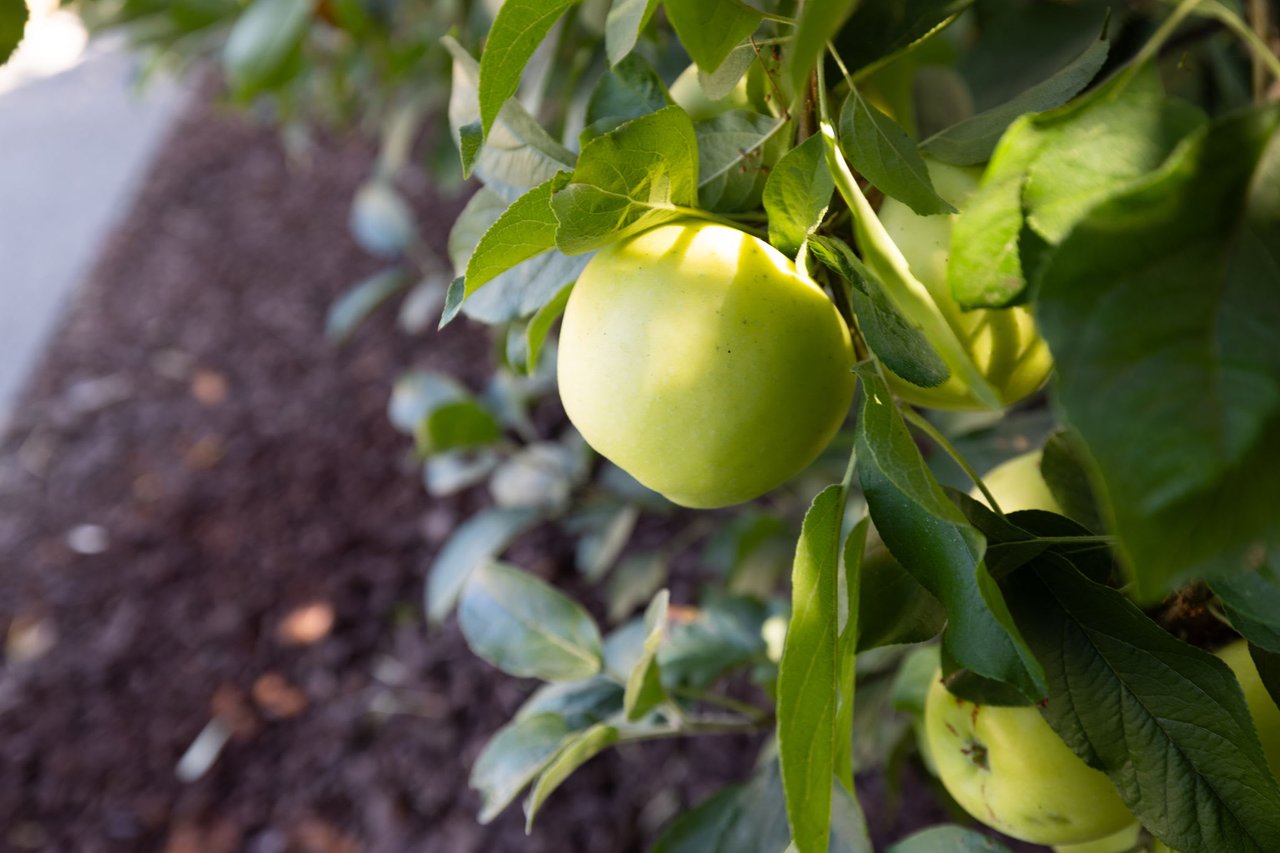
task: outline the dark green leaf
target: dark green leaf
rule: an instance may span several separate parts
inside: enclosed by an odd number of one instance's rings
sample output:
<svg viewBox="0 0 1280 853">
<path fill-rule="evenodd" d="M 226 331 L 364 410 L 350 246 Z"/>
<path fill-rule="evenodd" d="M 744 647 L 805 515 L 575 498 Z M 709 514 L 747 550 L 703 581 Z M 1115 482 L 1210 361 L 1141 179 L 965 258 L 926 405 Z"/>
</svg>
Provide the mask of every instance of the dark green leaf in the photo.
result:
<svg viewBox="0 0 1280 853">
<path fill-rule="evenodd" d="M 614 0 L 606 18 L 605 35 L 607 57 L 611 65 L 616 65 L 632 51 L 641 32 L 656 10 L 659 0 Z"/>
<path fill-rule="evenodd" d="M 656 659 L 658 649 L 666 632 L 669 593 L 663 589 L 654 598 L 646 612 L 644 622 L 647 632 L 641 656 L 628 676 L 624 697 L 624 712 L 629 722 L 641 719 L 666 699 L 660 676 L 660 668 Z"/>
<path fill-rule="evenodd" d="M 1119 592 L 1086 579 L 1073 570 L 1050 566 L 1017 573 L 1010 589 L 1010 601 L 1029 643 L 1044 663 L 1051 687 L 1043 713 L 1053 728 L 1083 761 L 1108 773 L 1124 801 L 1145 826 L 1168 845 L 1187 853 L 1275 850 L 1280 843 L 1280 787 L 1270 775 L 1251 718 L 1233 673 L 1221 660 L 1170 635 L 1144 615 Z"/>
<path fill-rule="evenodd" d="M 499 9 L 489 33 L 480 61 L 478 81 L 478 101 L 483 133 L 487 136 L 501 109 L 518 87 L 521 75 L 530 58 L 552 27 L 574 0 L 506 0 Z"/>
<path fill-rule="evenodd" d="M 821 222 L 826 213 L 835 185 L 826 164 L 822 135 L 815 134 L 782 156 L 769 173 L 763 192 L 763 205 L 768 215 L 770 243 L 793 259 L 800 247 Z"/>
<path fill-rule="evenodd" d="M 591 131 L 591 138 L 613 129 L 623 122 L 649 114 L 669 105 L 671 101 L 661 79 L 647 60 L 637 54 L 630 54 L 600 77 L 587 104 L 586 122 Z"/>
<path fill-rule="evenodd" d="M 465 639 L 472 652 L 507 673 L 521 677 L 535 677 L 550 681 L 569 681 L 588 677 L 600 671 L 603 653 L 599 631 L 589 615 L 580 605 L 528 573 L 507 565 L 490 562 L 474 568 L 465 584 L 459 603 L 459 622 Z"/>
<path fill-rule="evenodd" d="M 1280 706 L 1280 653 L 1262 648 L 1250 643 L 1248 649 L 1252 661 L 1259 674 L 1259 678 L 1273 704 Z M 1260 727 L 1265 724 L 1255 717 L 1255 722 Z M 1274 738 L 1274 732 L 1268 733 Z M 1269 762 L 1272 757 L 1268 754 Z M 1264 745 L 1264 752 L 1268 749 Z"/>
<path fill-rule="evenodd" d="M 785 120 L 741 110 L 731 110 L 697 123 L 694 128 L 698 147 L 699 205 L 705 210 L 736 212 L 759 207 L 775 150 L 789 142 L 782 131 L 790 126 Z"/>
<path fill-rule="evenodd" d="M 458 144 L 463 178 L 468 180 L 471 176 L 484 141 L 483 134 L 479 121 L 469 123 L 459 128 L 459 135 Z"/>
<path fill-rule="evenodd" d="M 837 238 L 813 237 L 810 241 L 810 248 L 814 256 L 851 284 L 851 297 L 859 328 L 868 345 L 890 370 L 908 381 L 923 387 L 935 387 L 950 378 L 950 370 L 922 331 L 899 312 L 896 305 L 888 298 L 880 281 L 856 256 L 848 245 Z"/>
<path fill-rule="evenodd" d="M 627 123 L 587 144 L 582 150 L 570 183 L 553 195 L 552 205 L 558 220 L 557 245 L 568 255 L 586 252 L 682 215 L 677 208 L 696 205 L 698 180 L 698 151 L 693 126 L 687 114 L 675 105 Z"/>
<path fill-rule="evenodd" d="M 1094 42 L 1070 63 L 1056 74 L 1002 105 L 978 114 L 936 134 L 923 142 L 920 147 L 934 158 L 957 165 L 970 165 L 985 162 L 990 156 L 1001 136 L 1013 121 L 1025 113 L 1038 112 L 1060 106 L 1085 88 L 1106 60 L 1109 44 L 1102 39 Z"/>
<path fill-rule="evenodd" d="M 296 64 L 295 60 L 311 20 L 311 4 L 309 0 L 256 0 L 236 19 L 222 51 L 222 64 L 234 91 L 240 97 L 248 97 L 285 81 Z"/>
<path fill-rule="evenodd" d="M 1062 509 L 1063 514 L 1077 521 L 1093 532 L 1101 532 L 1103 528 L 1096 499 L 1088 474 L 1087 462 L 1073 434 L 1066 431 L 1058 431 L 1050 437 L 1044 447 L 1040 462 L 1040 471 L 1055 500 Z"/>
<path fill-rule="evenodd" d="M 342 343 L 368 315 L 388 299 L 405 288 L 412 281 L 404 270 L 393 268 L 378 273 L 355 285 L 331 305 L 326 317 L 325 334 L 330 341 L 336 343 Z"/>
<path fill-rule="evenodd" d="M 887 645 L 922 642 L 936 636 L 946 622 L 945 610 L 935 597 L 907 572 L 876 538 L 863 559 L 861 580 L 858 651 L 863 651 Z"/>
<path fill-rule="evenodd" d="M 1280 107 L 1273 106 L 1225 119 L 1187 141 L 1149 179 L 1093 208 L 1051 256 L 1041 279 L 1038 319 L 1058 366 L 1058 401 L 1087 444 L 1109 500 L 1112 528 L 1121 538 L 1121 553 L 1143 598 L 1153 598 L 1189 578 L 1217 578 L 1263 564 L 1280 545 L 1274 507 L 1280 505 L 1280 478 L 1258 476 L 1259 471 L 1280 470 L 1280 348 L 1275 346 L 1274 330 L 1280 327 L 1280 125 Z"/>
<path fill-rule="evenodd" d="M 804 2 L 800 9 L 798 22 L 786 51 L 786 62 L 792 90 L 801 91 L 818 62 L 823 60 L 827 43 L 835 37 L 851 14 L 860 4 L 860 0 L 819 0 L 819 2 Z"/>
<path fill-rule="evenodd" d="M 543 772 L 525 802 L 526 832 L 531 830 L 536 815 L 547 798 L 572 773 L 596 755 L 618 741 L 619 733 L 615 727 L 602 723 L 570 737 Z"/>
<path fill-rule="evenodd" d="M 1252 643 L 1274 653 L 1280 653 L 1280 572 L 1269 563 L 1262 566 L 1256 571 L 1243 573 L 1212 583 L 1212 589 L 1221 598 L 1224 609 L 1233 627 Z"/>
<path fill-rule="evenodd" d="M 428 454 L 459 449 L 467 449 L 491 444 L 501 437 L 502 429 L 492 413 L 475 401 L 465 399 L 447 403 L 436 408 L 422 421 L 416 435 L 419 452 Z"/>
<path fill-rule="evenodd" d="M 622 711 L 623 689 L 611 676 L 599 675 L 581 681 L 544 684 L 529 697 L 517 712 L 515 719 L 520 720 L 532 716 L 550 713 L 562 718 L 570 730 L 581 730 L 606 720 Z"/>
<path fill-rule="evenodd" d="M 839 121 L 840 143 L 846 157 L 853 167 L 884 193 L 903 202 L 920 215 L 954 213 L 956 209 L 937 194 L 925 164 L 917 150 L 915 143 L 896 122 L 865 99 L 856 88 L 851 91 L 842 108 Z"/>
<path fill-rule="evenodd" d="M 562 742 L 570 732 L 562 717 L 553 713 L 539 713 L 510 722 L 495 734 L 475 761 L 468 784 L 481 794 L 482 808 L 477 820 L 482 824 L 487 824 L 503 810 L 545 767 L 557 753 Z"/>
<path fill-rule="evenodd" d="M 754 32 L 761 22 L 761 13 L 739 0 L 678 0 L 665 4 L 666 14 L 680 41 L 699 68 L 709 73 L 718 68 L 733 48 Z"/>
<path fill-rule="evenodd" d="M 777 703 L 779 757 L 788 816 L 795 845 L 801 853 L 825 850 L 829 841 L 831 808 L 830 792 L 834 768 L 839 667 L 839 574 L 840 536 L 846 495 L 844 487 L 832 484 L 815 497 L 805 517 L 796 551 L 792 579 L 792 612 L 778 674 Z"/>
<path fill-rule="evenodd" d="M 837 49 L 851 71 L 863 73 L 904 51 L 947 25 L 961 12 L 972 5 L 973 0 L 872 0 L 860 4 L 841 33 L 837 43 Z"/>
<path fill-rule="evenodd" d="M 495 558 L 521 533 L 538 520 L 538 514 L 525 510 L 486 509 L 470 517 L 455 530 L 440 551 L 430 570 L 426 594 L 426 611 L 431 622 L 441 622 L 453 608 L 467 580 L 473 571 Z"/>
<path fill-rule="evenodd" d="M 668 684 L 684 684 L 696 688 L 704 688 L 730 669 L 761 659 L 765 651 L 761 628 L 768 612 L 755 600 L 733 597 L 719 593 L 706 598 L 692 621 L 683 621 L 673 624 L 668 638 L 659 651 L 658 658 Z"/>
<path fill-rule="evenodd" d="M 1008 853 L 1008 847 L 974 830 L 954 825 L 941 825 L 922 830 L 913 834 L 889 847 L 886 853 Z"/>
<path fill-rule="evenodd" d="M 29 14 L 26 2 L 19 1 L 0 4 L 0 65 L 4 64 L 9 58 L 22 40 Z"/>
<path fill-rule="evenodd" d="M 864 363 L 855 368 L 864 386 L 856 436 L 857 470 L 876 527 L 891 552 L 912 575 L 944 604 L 949 620 L 942 639 L 944 659 L 1011 686 L 1029 699 L 1038 700 L 1047 692 L 1043 670 L 1024 643 L 999 590 L 983 562 L 985 541 L 946 497 L 930 473 L 893 403 L 893 398 L 873 363 Z"/>
<path fill-rule="evenodd" d="M 651 853 L 729 853 L 722 844 L 732 829 L 743 818 L 741 800 L 745 786 L 733 785 L 722 789 L 692 809 L 679 815 L 652 846 Z"/>
</svg>

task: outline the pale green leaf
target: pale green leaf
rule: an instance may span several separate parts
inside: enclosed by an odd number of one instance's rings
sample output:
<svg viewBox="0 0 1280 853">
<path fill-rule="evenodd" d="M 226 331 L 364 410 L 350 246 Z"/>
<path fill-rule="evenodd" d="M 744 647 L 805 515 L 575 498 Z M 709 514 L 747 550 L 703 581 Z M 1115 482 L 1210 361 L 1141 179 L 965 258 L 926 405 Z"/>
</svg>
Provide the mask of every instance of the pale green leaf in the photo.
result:
<svg viewBox="0 0 1280 853">
<path fill-rule="evenodd" d="M 701 70 L 711 72 L 720 66 L 733 48 L 754 32 L 761 22 L 761 13 L 739 0 L 670 0 L 665 5 L 666 13 L 681 43 Z"/>
<path fill-rule="evenodd" d="M 575 0 L 504 0 L 492 25 L 480 60 L 478 80 L 478 101 L 483 133 L 487 136 L 502 107 L 515 94 L 522 73 L 530 58 L 559 18 Z"/>
<path fill-rule="evenodd" d="M 667 615 L 670 595 L 667 590 L 662 590 L 654 598 L 646 611 L 644 622 L 647 632 L 641 657 L 633 667 L 627 679 L 624 698 L 624 714 L 629 721 L 639 720 L 667 699 L 661 682 L 659 665 L 656 658 L 658 649 L 666 632 Z"/>
<path fill-rule="evenodd" d="M 576 770 L 596 755 L 618 741 L 619 733 L 615 727 L 602 723 L 575 735 L 565 742 L 555 757 L 542 773 L 526 800 L 524 807 L 526 818 L 526 832 L 530 831 L 538 811 L 555 789 Z"/>
<path fill-rule="evenodd" d="M 426 589 L 426 608 L 429 620 L 437 623 L 442 621 L 453 608 L 467 580 L 473 571 L 497 557 L 521 533 L 538 521 L 538 514 L 527 510 L 491 509 L 481 510 L 459 525 L 442 548 L 431 567 Z"/>
<path fill-rule="evenodd" d="M 483 806 L 477 820 L 482 824 L 489 823 L 541 772 L 554 757 L 570 730 L 561 715 L 543 712 L 514 720 L 499 730 L 486 745 L 474 764 L 469 780 L 470 786 L 480 793 Z"/>
<path fill-rule="evenodd" d="M 616 65 L 632 51 L 641 32 L 656 10 L 659 0 L 614 0 L 606 18 L 605 32 L 606 52 L 611 65 Z"/>
<path fill-rule="evenodd" d="M 411 280 L 403 269 L 394 268 L 379 272 L 360 282 L 347 291 L 331 305 L 326 317 L 325 335 L 331 342 L 342 343 L 365 318 L 388 299 L 408 286 Z"/>
</svg>

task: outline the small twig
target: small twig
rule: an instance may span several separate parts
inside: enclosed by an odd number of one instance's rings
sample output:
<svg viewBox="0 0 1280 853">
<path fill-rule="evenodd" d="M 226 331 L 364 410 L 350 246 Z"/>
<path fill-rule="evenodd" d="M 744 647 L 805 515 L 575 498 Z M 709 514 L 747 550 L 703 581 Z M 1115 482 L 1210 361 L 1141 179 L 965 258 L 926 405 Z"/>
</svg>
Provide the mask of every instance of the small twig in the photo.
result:
<svg viewBox="0 0 1280 853">
<path fill-rule="evenodd" d="M 1004 513 L 1000 508 L 998 503 L 981 478 L 952 444 L 934 425 L 909 406 L 901 405 L 900 410 L 905 420 L 924 433 L 944 450 L 962 469 L 978 488 L 994 512 L 1004 518 Z"/>
</svg>

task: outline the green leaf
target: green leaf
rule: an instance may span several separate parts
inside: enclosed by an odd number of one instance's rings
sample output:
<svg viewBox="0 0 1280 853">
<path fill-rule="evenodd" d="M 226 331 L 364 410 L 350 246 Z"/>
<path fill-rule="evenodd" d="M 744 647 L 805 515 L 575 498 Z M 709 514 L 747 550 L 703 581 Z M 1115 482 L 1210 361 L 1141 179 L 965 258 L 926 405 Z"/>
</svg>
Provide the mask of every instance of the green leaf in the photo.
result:
<svg viewBox="0 0 1280 853">
<path fill-rule="evenodd" d="M 502 463 L 491 477 L 489 487 L 496 503 L 503 507 L 539 509 L 553 516 L 567 509 L 573 488 L 576 462 L 571 451 L 556 442 L 535 442 L 522 448 Z"/>
<path fill-rule="evenodd" d="M 502 429 L 493 414 L 473 399 L 459 399 L 436 407 L 421 421 L 415 435 L 419 452 L 424 455 L 460 449 L 467 449 L 494 443 L 502 436 Z"/>
<path fill-rule="evenodd" d="M 1142 598 L 1153 598 L 1186 579 L 1223 577 L 1264 563 L 1280 546 L 1280 531 L 1273 508 L 1280 505 L 1280 478 L 1257 476 L 1260 471 L 1280 470 L 1280 352 L 1273 331 L 1280 326 L 1280 115 L 1280 107 L 1273 106 L 1225 119 L 1185 141 L 1156 174 L 1092 209 L 1050 257 L 1040 282 L 1038 320 L 1057 363 L 1059 405 L 1088 446 L 1109 505 L 1112 527 L 1121 539 L 1120 552 Z"/>
<path fill-rule="evenodd" d="M 1136 179 L 1158 167 L 1180 139 L 1204 121 L 1198 109 L 1164 96 L 1158 80 L 1147 76 L 1140 86 L 1116 89 L 1121 80 L 1108 83 L 1073 104 L 1045 114 L 1022 118 L 1013 124 L 1000 143 L 981 186 L 954 224 L 948 273 L 952 293 L 963 307 L 999 307 L 1024 300 L 1026 285 L 1035 278 L 1035 269 L 1023 270 L 1028 226 L 1047 243 L 1055 246 L 1092 206 L 1132 185 Z"/>
<path fill-rule="evenodd" d="M 532 188 L 554 177 L 558 172 L 573 168 L 574 155 L 551 137 L 517 100 L 507 100 L 498 112 L 496 121 L 488 128 L 483 144 L 474 154 L 474 173 L 490 188 L 509 204 Z M 456 143 L 465 155 L 476 146 L 475 131 L 467 129 L 480 123 L 479 94 L 480 65 L 454 38 L 446 36 L 440 40 L 452 58 L 452 86 L 448 110 L 450 126 Z"/>
<path fill-rule="evenodd" d="M 441 321 L 441 327 L 454 318 L 467 298 L 481 287 L 518 264 L 555 247 L 556 219 L 550 205 L 552 193 L 568 180 L 566 173 L 561 173 L 524 194 L 509 206 L 483 234 L 467 261 L 461 298 L 450 292 Z"/>
<path fill-rule="evenodd" d="M 482 825 L 491 822 L 552 760 L 570 731 L 559 714 L 543 712 L 514 720 L 499 730 L 486 745 L 474 764 L 469 780 L 470 787 L 480 792 L 482 805 L 478 820 Z"/>
<path fill-rule="evenodd" d="M 377 273 L 356 284 L 331 305 L 326 317 L 325 335 L 332 343 L 342 343 L 366 317 L 387 300 L 410 284 L 411 280 L 405 272 L 397 267 Z"/>
<path fill-rule="evenodd" d="M 246 98 L 284 82 L 295 69 L 297 56 L 311 21 L 311 0 L 256 0 L 235 20 L 222 51 L 222 64 L 236 96 Z"/>
<path fill-rule="evenodd" d="M 375 179 L 366 183 L 357 191 L 352 204 L 349 223 L 351 232 L 361 247 L 372 254 L 382 257 L 393 258 L 402 254 L 417 238 L 417 227 L 412 211 L 400 194 L 387 180 Z"/>
<path fill-rule="evenodd" d="M 922 642 L 936 636 L 946 622 L 946 612 L 937 599 L 906 571 L 877 538 L 863 558 L 861 569 L 861 587 L 859 597 L 859 628 L 858 651 L 865 651 L 882 646 Z"/>
<path fill-rule="evenodd" d="M 840 646 L 839 627 L 840 590 L 839 585 L 840 536 L 846 492 L 839 484 L 826 487 L 813 501 L 805 517 L 797 547 L 792 578 L 792 612 L 778 673 L 777 702 L 779 757 L 789 819 L 795 846 L 802 852 L 826 850 L 829 838 L 831 807 L 830 789 L 834 770 Z"/>
<path fill-rule="evenodd" d="M 0 5 L 0 65 L 4 64 L 10 57 L 22 40 L 29 13 L 26 3 L 21 0 Z"/>
<path fill-rule="evenodd" d="M 460 627 L 470 649 L 477 655 L 508 674 L 551 681 L 568 681 L 586 678 L 600 671 L 603 659 L 600 633 L 589 614 L 578 604 L 544 582 L 517 568 L 499 563 L 490 562 L 474 568 L 466 582 L 458 606 Z"/>
<path fill-rule="evenodd" d="M 710 101 L 717 101 L 728 97 L 737 86 L 743 76 L 757 59 L 755 48 L 749 43 L 735 47 L 721 65 L 712 72 L 698 71 L 698 81 L 705 95 Z"/>
<path fill-rule="evenodd" d="M 659 650 L 658 658 L 667 684 L 684 684 L 696 688 L 705 688 L 725 673 L 733 669 L 762 659 L 765 651 L 761 629 L 768 612 L 758 601 L 717 592 L 704 599 L 693 620 L 672 624 L 667 640 Z"/>
<path fill-rule="evenodd" d="M 1040 471 L 1054 498 L 1066 516 L 1075 520 L 1091 531 L 1098 533 L 1104 529 L 1098 511 L 1097 501 L 1089 479 L 1087 462 L 1074 434 L 1061 430 L 1052 435 L 1045 444 L 1040 461 Z"/>
<path fill-rule="evenodd" d="M 499 274 L 463 302 L 466 286 L 465 276 L 455 281 L 448 291 L 442 323 L 455 316 L 459 310 L 473 318 L 489 324 L 504 323 L 536 312 L 568 284 L 574 282 L 591 257 L 586 255 L 569 258 L 555 249 L 535 255 Z M 508 204 L 496 193 L 484 187 L 472 197 L 455 223 L 449 238 L 449 254 L 456 271 L 466 271 L 472 253 L 482 238 L 508 208 Z"/>
<path fill-rule="evenodd" d="M 651 849 L 651 853 L 729 853 L 723 842 L 733 829 L 743 818 L 741 801 L 745 785 L 732 785 L 722 789 L 690 810 L 680 814 L 662 834 Z"/>
<path fill-rule="evenodd" d="M 619 738 L 619 731 L 612 726 L 602 723 L 573 736 L 565 742 L 553 760 L 542 773 L 525 802 L 526 832 L 531 830 L 536 815 L 547 798 L 572 773 L 603 750 L 616 743 Z"/>
<path fill-rule="evenodd" d="M 552 196 L 552 206 L 558 219 L 557 244 L 565 254 L 580 254 L 682 215 L 677 207 L 693 207 L 697 198 L 697 143 L 692 123 L 681 107 L 671 106 L 626 123 L 610 133 L 593 140 L 583 148 L 569 184 Z"/>
<path fill-rule="evenodd" d="M 703 209 L 724 212 L 738 212 L 759 207 L 775 150 L 788 142 L 781 130 L 790 126 L 786 120 L 740 110 L 731 110 L 695 124 L 695 132 L 698 148 L 699 204 Z"/>
<path fill-rule="evenodd" d="M 420 424 L 435 408 L 468 396 L 466 389 L 455 380 L 445 375 L 419 370 L 414 370 L 401 375 L 394 384 L 388 407 L 388 418 L 394 427 L 405 434 L 414 435 Z"/>
<path fill-rule="evenodd" d="M 638 606 L 651 598 L 668 578 L 667 557 L 661 552 L 650 552 L 630 555 L 622 559 L 614 571 L 610 574 L 605 591 L 605 598 L 608 608 L 608 618 L 611 623 L 617 623 L 630 615 Z"/>
<path fill-rule="evenodd" d="M 538 513 L 528 511 L 490 508 L 478 512 L 459 525 L 442 548 L 432 565 L 427 583 L 426 608 L 429 620 L 436 623 L 442 622 L 454 606 L 472 572 L 494 559 L 520 534 L 539 520 Z"/>
<path fill-rule="evenodd" d="M 821 135 L 815 134 L 782 156 L 770 172 L 763 191 L 763 205 L 768 215 L 769 239 L 773 246 L 793 258 L 807 238 L 821 223 L 826 214 L 834 188 L 834 183 L 826 163 Z"/>
<path fill-rule="evenodd" d="M 950 24 L 953 19 L 971 5 L 974 0 L 876 0 L 859 4 L 837 42 L 837 49 L 851 71 L 861 75 L 882 64 Z"/>
<path fill-rule="evenodd" d="M 699 68 L 709 73 L 718 68 L 733 48 L 754 32 L 762 20 L 760 12 L 738 0 L 674 0 L 665 4 L 666 14 L 680 41 Z"/>
<path fill-rule="evenodd" d="M 786 51 L 786 62 L 792 90 L 798 91 L 802 90 L 809 76 L 814 70 L 818 62 L 823 60 L 827 43 L 833 39 L 853 12 L 860 4 L 860 0 L 818 0 L 803 3 L 800 9 L 798 22 Z"/>
<path fill-rule="evenodd" d="M 1243 573 L 1212 583 L 1212 589 L 1220 598 L 1233 627 L 1253 644 L 1273 653 L 1280 653 L 1280 572 L 1270 564 L 1265 564 L 1256 571 Z"/>
<path fill-rule="evenodd" d="M 623 122 L 649 114 L 671 104 L 671 100 L 661 79 L 647 60 L 637 54 L 630 54 L 601 76 L 594 89 L 588 102 L 585 120 L 589 129 L 584 132 L 583 142 L 614 129 Z"/>
<path fill-rule="evenodd" d="M 985 540 L 946 497 L 933 478 L 892 401 L 893 397 L 872 363 L 863 363 L 855 369 L 864 385 L 856 437 L 857 471 L 874 523 L 890 551 L 913 576 L 945 605 L 949 621 L 941 639 L 945 665 L 947 661 L 1014 688 L 1035 702 L 1047 692 L 1043 669 L 1027 648 L 996 585 L 983 562 Z"/>
<path fill-rule="evenodd" d="M 1272 851 L 1280 844 L 1280 787 L 1271 776 L 1239 685 L 1227 665 L 1209 653 L 1178 640 L 1142 614 L 1122 593 L 1090 581 L 1072 570 L 1048 566 L 1017 573 L 1009 597 L 1029 643 L 1044 663 L 1051 687 L 1043 715 L 1058 734 L 1087 763 L 1108 773 L 1125 803 L 1145 826 L 1169 846 L 1188 853 L 1219 851 Z"/>
<path fill-rule="evenodd" d="M 527 350 L 526 371 L 530 376 L 536 373 L 544 344 L 553 324 L 564 312 L 573 288 L 573 283 L 569 283 L 537 311 L 531 319 L 526 329 L 526 342 Z"/>
<path fill-rule="evenodd" d="M 570 730 L 581 730 L 606 720 L 621 712 L 623 699 L 623 688 L 610 676 L 599 675 L 580 681 L 543 684 L 529 697 L 516 713 L 515 719 L 520 720 L 540 714 L 554 714 L 562 719 Z"/>
<path fill-rule="evenodd" d="M 939 196 L 914 142 L 896 122 L 865 99 L 856 88 L 851 91 L 842 108 L 839 120 L 840 143 L 845 156 L 853 167 L 884 193 L 903 202 L 919 215 L 954 214 L 955 208 Z"/>
<path fill-rule="evenodd" d="M 1259 678 L 1272 702 L 1280 706 L 1280 653 L 1264 649 L 1250 642 L 1248 649 L 1251 660 L 1259 674 Z"/>
<path fill-rule="evenodd" d="M 484 142 L 484 137 L 479 121 L 466 124 L 458 129 L 458 146 L 463 178 L 470 179 Z"/>
<path fill-rule="evenodd" d="M 640 33 L 656 11 L 658 0 L 614 0 L 606 18 L 605 31 L 606 51 L 610 65 L 617 65 L 633 50 Z"/>
<path fill-rule="evenodd" d="M 646 612 L 644 622 L 647 632 L 641 657 L 631 671 L 626 684 L 624 699 L 624 713 L 628 721 L 637 721 L 667 699 L 660 677 L 660 668 L 656 659 L 657 652 L 665 634 L 669 599 L 668 590 L 662 590 L 653 599 Z"/>
<path fill-rule="evenodd" d="M 531 56 L 559 18 L 575 0 L 506 0 L 499 9 L 491 28 L 480 60 L 478 86 L 478 99 L 483 133 L 487 136 L 502 107 L 514 94 L 519 84 L 521 75 Z"/>
<path fill-rule="evenodd" d="M 1008 847 L 974 830 L 954 825 L 941 825 L 919 831 L 894 844 L 887 849 L 886 853 L 1009 853 Z"/>
<path fill-rule="evenodd" d="M 833 751 L 834 771 L 837 779 L 851 796 L 856 796 L 853 780 L 853 725 L 856 677 L 856 657 L 860 628 L 859 624 L 862 558 L 865 550 L 870 520 L 865 516 L 852 530 L 844 543 L 840 569 L 839 636 L 837 652 L 837 704 L 834 723 L 835 747 Z"/>
<path fill-rule="evenodd" d="M 1056 74 L 1003 104 L 975 115 L 934 135 L 921 143 L 921 149 L 937 159 L 957 165 L 970 165 L 984 162 L 990 157 L 1001 136 L 1014 120 L 1026 113 L 1044 111 L 1061 105 L 1084 89 L 1097 73 L 1107 58 L 1109 42 L 1098 39 Z"/>
<path fill-rule="evenodd" d="M 910 382 L 923 387 L 935 387 L 949 379 L 950 371 L 923 331 L 901 314 L 894 303 L 887 297 L 880 281 L 856 256 L 848 245 L 837 238 L 812 237 L 809 244 L 813 255 L 851 284 L 851 299 L 859 330 L 870 348 L 890 370 Z"/>
</svg>

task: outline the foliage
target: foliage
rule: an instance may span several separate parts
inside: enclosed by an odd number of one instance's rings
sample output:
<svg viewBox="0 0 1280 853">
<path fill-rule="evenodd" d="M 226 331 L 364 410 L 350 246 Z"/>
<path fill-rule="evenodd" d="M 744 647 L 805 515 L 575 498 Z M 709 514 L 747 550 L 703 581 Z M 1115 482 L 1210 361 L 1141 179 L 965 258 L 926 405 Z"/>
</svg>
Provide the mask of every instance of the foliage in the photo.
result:
<svg viewBox="0 0 1280 853">
<path fill-rule="evenodd" d="M 502 363 L 483 390 L 417 372 L 397 384 L 388 413 L 421 453 L 427 490 L 440 496 L 485 483 L 496 504 L 462 524 L 439 555 L 428 583 L 427 612 L 437 622 L 455 610 L 472 650 L 508 673 L 547 681 L 479 756 L 472 778 L 488 821 L 528 787 L 527 820 L 578 766 L 619 743 L 724 732 L 770 732 L 756 774 L 677 817 L 656 850 L 870 850 L 852 778 L 927 760 L 912 737 L 936 659 L 951 693 L 982 704 L 1034 706 L 1077 757 L 1105 773 L 1150 837 L 1183 851 L 1280 850 L 1280 795 L 1234 675 L 1204 648 L 1225 634 L 1245 636 L 1274 699 L 1280 632 L 1280 118 L 1269 31 L 1218 0 L 1157 4 L 967 0 L 571 0 L 492 3 L 273 0 L 105 1 L 83 5 L 170 56 L 220 55 L 235 99 L 269 106 L 288 130 L 308 121 L 353 121 L 381 131 L 383 156 L 353 205 L 352 234 L 390 265 L 334 306 L 328 330 L 335 340 L 411 283 L 401 318 L 410 332 L 468 317 L 492 326 Z M 592 253 L 665 222 L 714 221 L 769 241 L 828 294 L 853 335 L 860 393 L 841 433 L 810 468 L 760 502 L 729 513 L 686 516 L 587 447 L 571 426 L 542 433 L 528 412 L 555 389 L 555 325 Z M 544 581 L 497 559 L 525 529 L 554 523 L 576 540 L 578 570 L 606 596 L 610 628 Z M 418 155 L 439 175 L 471 175 L 481 183 L 450 232 L 448 262 L 428 256 L 395 179 Z M 1041 471 L 1062 512 L 1004 512 L 963 492 L 1014 451 L 1042 447 Z M 990 338 L 1013 310 L 1035 319 L 1057 366 L 1049 391 L 1022 401 L 1001 397 L 1016 367 Z M 899 840 L 893 850 L 1002 849 L 970 829 L 945 825 Z M 876 214 L 885 205 L 944 228 L 919 257 Z M 709 583 L 698 601 L 674 601 L 664 589 L 674 560 L 698 563 Z M 628 544 L 642 516 L 659 516 L 674 534 L 657 550 Z M 977 189 L 954 201 L 936 176 L 972 166 Z M 917 410 L 942 383 L 955 383 L 960 411 Z M 450 133 L 419 139 L 424 118 L 447 112 Z"/>
</svg>

